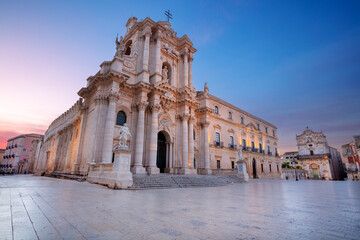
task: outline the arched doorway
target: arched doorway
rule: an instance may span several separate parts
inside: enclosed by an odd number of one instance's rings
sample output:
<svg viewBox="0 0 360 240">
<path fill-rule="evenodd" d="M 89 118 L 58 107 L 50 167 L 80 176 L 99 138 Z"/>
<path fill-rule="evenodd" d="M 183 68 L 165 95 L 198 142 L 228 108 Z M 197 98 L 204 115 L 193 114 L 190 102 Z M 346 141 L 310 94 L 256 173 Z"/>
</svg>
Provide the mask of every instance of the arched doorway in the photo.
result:
<svg viewBox="0 0 360 240">
<path fill-rule="evenodd" d="M 254 179 L 257 178 L 256 167 L 256 161 L 254 158 L 252 162 L 253 172 L 253 177 Z"/>
<path fill-rule="evenodd" d="M 165 135 L 163 132 L 159 132 L 158 134 L 157 149 L 157 166 L 160 170 L 160 173 L 164 173 L 166 166 L 166 161 L 167 147 L 167 143 Z"/>
</svg>

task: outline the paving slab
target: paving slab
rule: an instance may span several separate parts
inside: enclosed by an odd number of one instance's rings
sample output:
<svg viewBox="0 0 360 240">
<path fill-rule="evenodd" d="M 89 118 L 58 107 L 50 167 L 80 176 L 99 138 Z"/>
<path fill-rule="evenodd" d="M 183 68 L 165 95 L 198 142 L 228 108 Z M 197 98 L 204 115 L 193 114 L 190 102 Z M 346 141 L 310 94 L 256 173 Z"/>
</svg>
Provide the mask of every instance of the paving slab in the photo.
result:
<svg viewBox="0 0 360 240">
<path fill-rule="evenodd" d="M 241 183 L 218 187 L 211 187 L 141 190 L 113 190 L 103 186 L 85 182 L 27 175 L 15 175 L 13 176 L 0 176 L 0 239 L 198 239 L 360 239 L 360 182 L 313 181 L 253 180 L 248 183 Z"/>
</svg>

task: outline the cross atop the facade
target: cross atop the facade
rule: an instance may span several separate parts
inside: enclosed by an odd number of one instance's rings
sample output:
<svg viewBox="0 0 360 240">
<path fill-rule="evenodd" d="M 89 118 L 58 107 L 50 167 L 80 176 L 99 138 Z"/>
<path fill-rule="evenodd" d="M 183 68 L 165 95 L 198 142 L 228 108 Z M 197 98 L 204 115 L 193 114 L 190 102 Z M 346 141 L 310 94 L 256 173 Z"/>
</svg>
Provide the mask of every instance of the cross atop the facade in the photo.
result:
<svg viewBox="0 0 360 240">
<path fill-rule="evenodd" d="M 170 10 L 166 11 L 165 10 L 165 14 L 167 17 L 167 21 L 169 22 L 170 19 L 172 19 L 172 13 L 171 15 Z"/>
</svg>

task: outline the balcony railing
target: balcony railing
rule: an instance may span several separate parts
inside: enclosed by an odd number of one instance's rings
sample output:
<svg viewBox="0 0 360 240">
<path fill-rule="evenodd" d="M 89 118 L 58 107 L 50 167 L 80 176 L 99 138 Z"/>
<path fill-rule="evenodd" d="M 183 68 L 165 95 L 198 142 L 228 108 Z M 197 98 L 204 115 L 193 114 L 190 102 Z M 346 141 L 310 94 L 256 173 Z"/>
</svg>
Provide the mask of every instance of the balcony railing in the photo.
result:
<svg viewBox="0 0 360 240">
<path fill-rule="evenodd" d="M 229 148 L 232 149 L 237 149 L 237 146 L 233 144 L 229 144 Z"/>
<path fill-rule="evenodd" d="M 217 147 L 224 147 L 224 146 L 223 142 L 220 142 L 214 141 L 214 146 Z"/>
</svg>

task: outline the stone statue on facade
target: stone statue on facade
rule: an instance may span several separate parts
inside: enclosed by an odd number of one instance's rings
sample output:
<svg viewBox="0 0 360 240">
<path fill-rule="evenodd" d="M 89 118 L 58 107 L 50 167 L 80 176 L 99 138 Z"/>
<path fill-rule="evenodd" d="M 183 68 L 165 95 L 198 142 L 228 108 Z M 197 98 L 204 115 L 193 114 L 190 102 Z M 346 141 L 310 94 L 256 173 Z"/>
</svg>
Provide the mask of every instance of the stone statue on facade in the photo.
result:
<svg viewBox="0 0 360 240">
<path fill-rule="evenodd" d="M 207 94 L 208 94 L 209 90 L 209 88 L 207 86 L 207 82 L 205 82 L 204 89 L 204 93 Z"/>
<path fill-rule="evenodd" d="M 116 56 L 118 57 L 122 57 L 125 51 L 125 46 L 122 35 L 120 38 L 120 42 L 118 39 L 118 35 L 116 38 L 115 44 L 116 42 Z"/>
<path fill-rule="evenodd" d="M 168 80 L 168 70 L 167 66 L 163 66 L 165 67 L 162 69 L 162 76 L 163 80 Z"/>
</svg>

